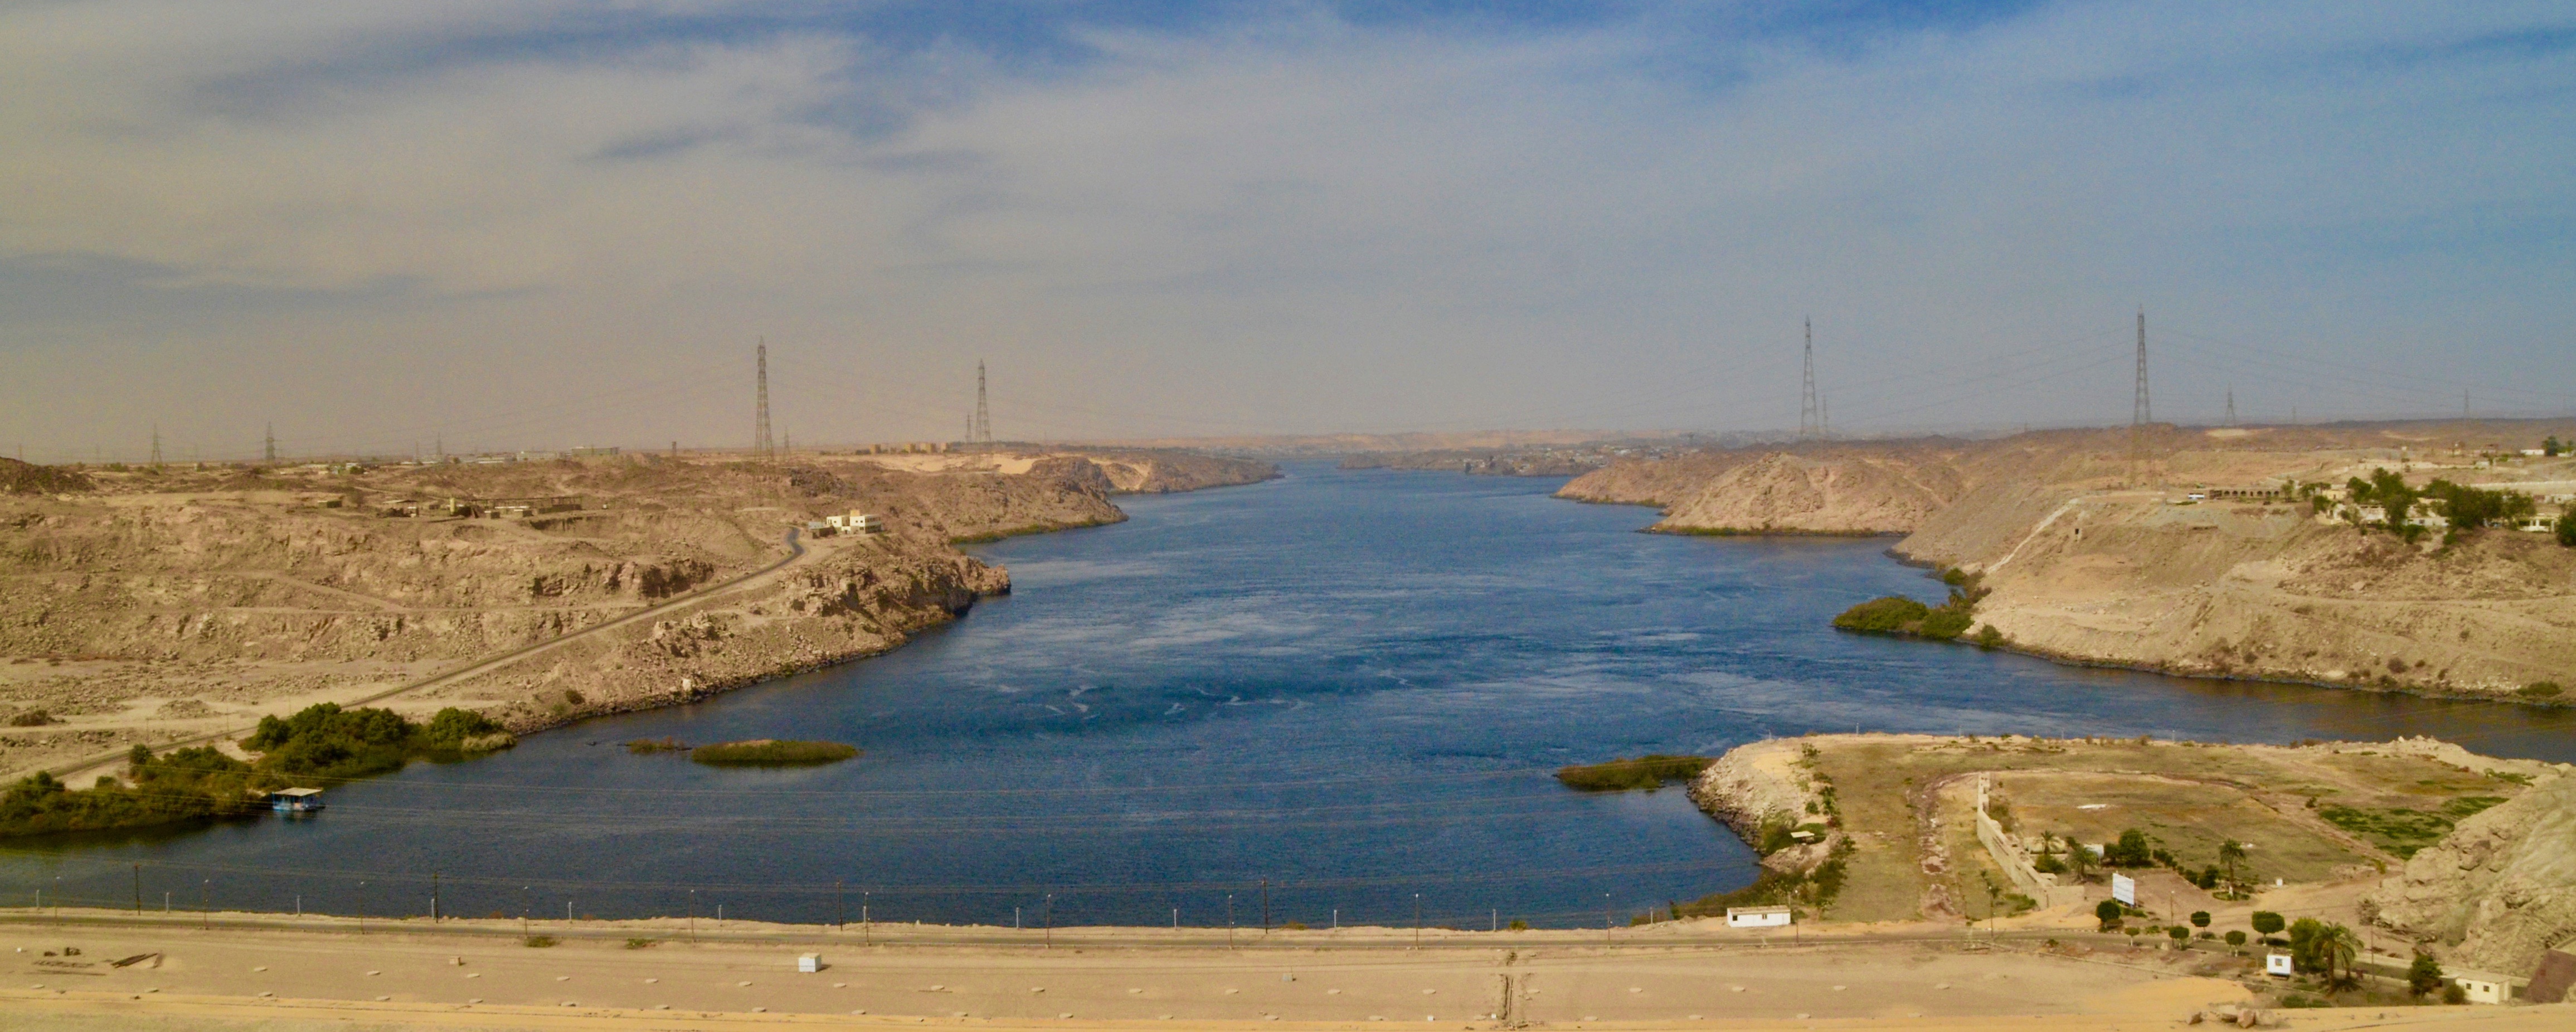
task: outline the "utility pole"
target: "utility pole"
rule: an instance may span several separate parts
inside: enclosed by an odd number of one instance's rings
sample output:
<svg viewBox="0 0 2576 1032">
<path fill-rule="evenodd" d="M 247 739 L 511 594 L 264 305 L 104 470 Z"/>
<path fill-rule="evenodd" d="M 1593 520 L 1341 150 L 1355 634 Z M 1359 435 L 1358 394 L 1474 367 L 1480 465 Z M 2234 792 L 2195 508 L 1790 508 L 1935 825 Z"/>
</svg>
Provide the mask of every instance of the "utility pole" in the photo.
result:
<svg viewBox="0 0 2576 1032">
<path fill-rule="evenodd" d="M 1816 390 L 1813 360 L 1812 321 L 1810 317 L 1805 322 L 1805 342 L 1803 354 L 1801 408 L 1798 438 L 1803 440 L 1818 436 L 1821 431 L 1822 418 L 1821 409 Z"/>
<path fill-rule="evenodd" d="M 766 462 L 771 459 L 773 451 L 768 389 L 767 385 L 765 336 L 759 339 L 756 353 L 756 433 L 753 449 L 755 462 Z"/>
<path fill-rule="evenodd" d="M 264 463 L 274 465 L 278 460 L 278 456 L 272 421 L 267 426 L 264 444 Z"/>
<path fill-rule="evenodd" d="M 2226 411 L 2223 425 L 2231 427 L 2237 425 L 2237 415 L 2233 400 L 2232 385 L 2227 388 L 2226 401 Z"/>
<path fill-rule="evenodd" d="M 989 448 L 992 441 L 987 395 L 986 370 L 984 362 L 979 359 L 977 370 L 976 404 L 971 429 L 970 442 Z"/>
<path fill-rule="evenodd" d="M 163 464 L 161 441 L 156 422 L 152 428 L 150 466 L 157 471 Z"/>
</svg>

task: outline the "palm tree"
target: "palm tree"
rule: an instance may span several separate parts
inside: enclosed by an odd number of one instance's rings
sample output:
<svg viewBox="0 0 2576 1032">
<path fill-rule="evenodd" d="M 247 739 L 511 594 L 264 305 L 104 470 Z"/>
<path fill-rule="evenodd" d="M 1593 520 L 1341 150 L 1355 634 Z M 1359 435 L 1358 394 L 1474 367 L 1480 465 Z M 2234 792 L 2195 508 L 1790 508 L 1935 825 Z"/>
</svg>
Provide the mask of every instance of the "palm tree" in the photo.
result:
<svg viewBox="0 0 2576 1032">
<path fill-rule="evenodd" d="M 2363 948 L 2356 934 L 2344 924 L 2332 924 L 2320 935 L 2316 944 L 2316 953 L 2324 968 L 2327 982 L 2331 986 L 2348 986 L 2358 983 L 2356 965 Z"/>
<path fill-rule="evenodd" d="M 2219 862 L 2226 871 L 2228 888 L 2231 897 L 2241 896 L 2241 888 L 2238 878 L 2238 870 L 2247 858 L 2242 844 L 2232 839 L 2223 843 L 2218 852 Z"/>
<path fill-rule="evenodd" d="M 2096 866 L 2097 861 L 2088 849 L 2081 843 L 2070 836 L 2066 841 L 2066 850 L 2065 865 L 2074 876 L 2076 883 L 2080 884 L 2088 880 L 2089 871 Z"/>
</svg>

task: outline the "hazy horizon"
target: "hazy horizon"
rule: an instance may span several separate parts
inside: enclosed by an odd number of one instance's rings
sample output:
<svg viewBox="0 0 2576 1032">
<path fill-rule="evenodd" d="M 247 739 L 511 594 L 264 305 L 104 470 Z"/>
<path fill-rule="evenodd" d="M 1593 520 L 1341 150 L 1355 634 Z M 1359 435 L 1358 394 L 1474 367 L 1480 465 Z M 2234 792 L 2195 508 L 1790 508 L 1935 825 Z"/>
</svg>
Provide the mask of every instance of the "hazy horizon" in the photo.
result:
<svg viewBox="0 0 2576 1032">
<path fill-rule="evenodd" d="M 122 1 L 0 7 L 0 453 L 40 461 L 142 458 L 157 424 L 166 459 L 255 457 L 270 423 L 288 455 L 748 444 L 755 341 L 767 340 L 775 426 L 804 443 L 955 439 L 973 403 L 976 361 L 990 365 L 995 436 L 1029 440 L 1554 429 L 1752 431 L 1797 425 L 1801 321 L 1813 318 L 1818 380 L 1837 430 L 1860 434 L 2127 423 L 2136 311 L 2147 311 L 2158 420 L 2264 422 L 2576 413 L 2575 138 L 2565 131 L 2576 74 L 2576 16 L 2560 5 L 2009 3 L 993 3 L 184 4 Z"/>
</svg>

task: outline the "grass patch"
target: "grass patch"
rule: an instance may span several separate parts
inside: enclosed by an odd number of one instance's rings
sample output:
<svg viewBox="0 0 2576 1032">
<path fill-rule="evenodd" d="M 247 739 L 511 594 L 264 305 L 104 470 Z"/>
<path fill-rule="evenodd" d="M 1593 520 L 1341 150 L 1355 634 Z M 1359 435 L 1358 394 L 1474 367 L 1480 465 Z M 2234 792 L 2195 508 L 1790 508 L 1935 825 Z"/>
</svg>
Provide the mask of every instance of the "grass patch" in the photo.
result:
<svg viewBox="0 0 2576 1032">
<path fill-rule="evenodd" d="M 2504 801 L 2500 796 L 2455 797 L 2442 803 L 2438 812 L 2403 808 L 2370 810 L 2329 804 L 2319 808 L 2318 815 L 2338 827 L 2368 839 L 2400 858 L 2411 858 L 2416 852 L 2437 842 L 2452 831 L 2457 822 Z"/>
<path fill-rule="evenodd" d="M 689 751 L 692 747 L 674 737 L 667 736 L 660 739 L 640 739 L 627 741 L 621 744 L 632 754 L 643 755 L 667 752 L 680 752 Z"/>
<path fill-rule="evenodd" d="M 835 763 L 850 759 L 861 753 L 855 746 L 832 742 L 771 740 L 764 739 L 703 746 L 692 751 L 690 757 L 695 762 L 715 766 L 803 766 Z"/>
<path fill-rule="evenodd" d="M 547 935 L 535 935 L 526 937 L 523 941 L 524 946 L 531 948 L 545 948 L 552 947 L 558 944 L 558 940 L 554 937 Z"/>
<path fill-rule="evenodd" d="M 1591 792 L 1636 790 L 1655 791 L 1667 781 L 1694 779 L 1714 762 L 1714 758 L 1684 755 L 1650 754 L 1634 758 L 1620 758 L 1604 763 L 1561 767 L 1554 776 L 1569 788 Z"/>
<path fill-rule="evenodd" d="M 660 940 L 640 937 L 631 937 L 626 940 L 625 949 L 645 949 L 659 945 Z"/>
</svg>

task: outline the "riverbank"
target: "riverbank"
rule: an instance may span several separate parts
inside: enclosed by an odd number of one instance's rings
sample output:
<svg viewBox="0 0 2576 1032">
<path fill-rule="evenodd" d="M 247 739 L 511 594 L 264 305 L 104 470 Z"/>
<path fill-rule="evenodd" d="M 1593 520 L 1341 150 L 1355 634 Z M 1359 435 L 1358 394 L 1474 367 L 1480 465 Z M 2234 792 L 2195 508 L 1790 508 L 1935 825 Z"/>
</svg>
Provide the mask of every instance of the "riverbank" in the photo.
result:
<svg viewBox="0 0 2576 1032">
<path fill-rule="evenodd" d="M 1907 561 L 1977 574 L 1988 591 L 1975 616 L 2001 635 L 1987 644 L 2058 661 L 2192 676 L 2278 681 L 2461 698 L 2562 704 L 2576 679 L 2576 550 L 2520 529 L 2474 527 L 2404 536 L 2361 528 L 2336 513 L 2346 483 L 2388 469 L 2419 489 L 2437 479 L 2534 496 L 2546 515 L 2576 459 L 2520 455 L 2518 439 L 2568 432 L 2561 421 L 2474 424 L 2402 423 L 2299 427 L 2041 431 L 1986 441 L 1815 442 L 1623 461 L 1567 483 L 1560 498 L 1658 506 L 1657 531 L 1725 534 L 1904 533 L 1890 553 Z"/>
<path fill-rule="evenodd" d="M 900 470 L 880 457 L 801 456 L 775 467 L 663 457 L 349 472 L 321 468 L 101 474 L 95 493 L 10 499 L 14 593 L 0 609 L 37 611 L 42 619 L 1 620 L 0 702 L 28 725 L 0 736 L 0 766 L 86 780 L 117 771 L 129 746 L 230 745 L 259 713 L 291 712 L 320 702 L 384 705 L 417 719 L 450 705 L 482 712 L 522 735 L 601 715 L 649 710 L 886 652 L 1009 587 L 1008 574 L 957 551 L 948 540 L 1123 520 L 1110 496 L 1255 482 L 1278 475 L 1269 464 L 1165 453 L 1108 453 L 1109 470 L 1082 455 L 973 455 L 976 465 L 945 471 Z M 879 516 L 883 533 L 793 538 L 796 528 L 856 510 Z M 536 499 L 527 518 L 490 518 L 473 499 Z M 436 516 L 419 512 L 422 494 L 441 495 Z"/>
</svg>

